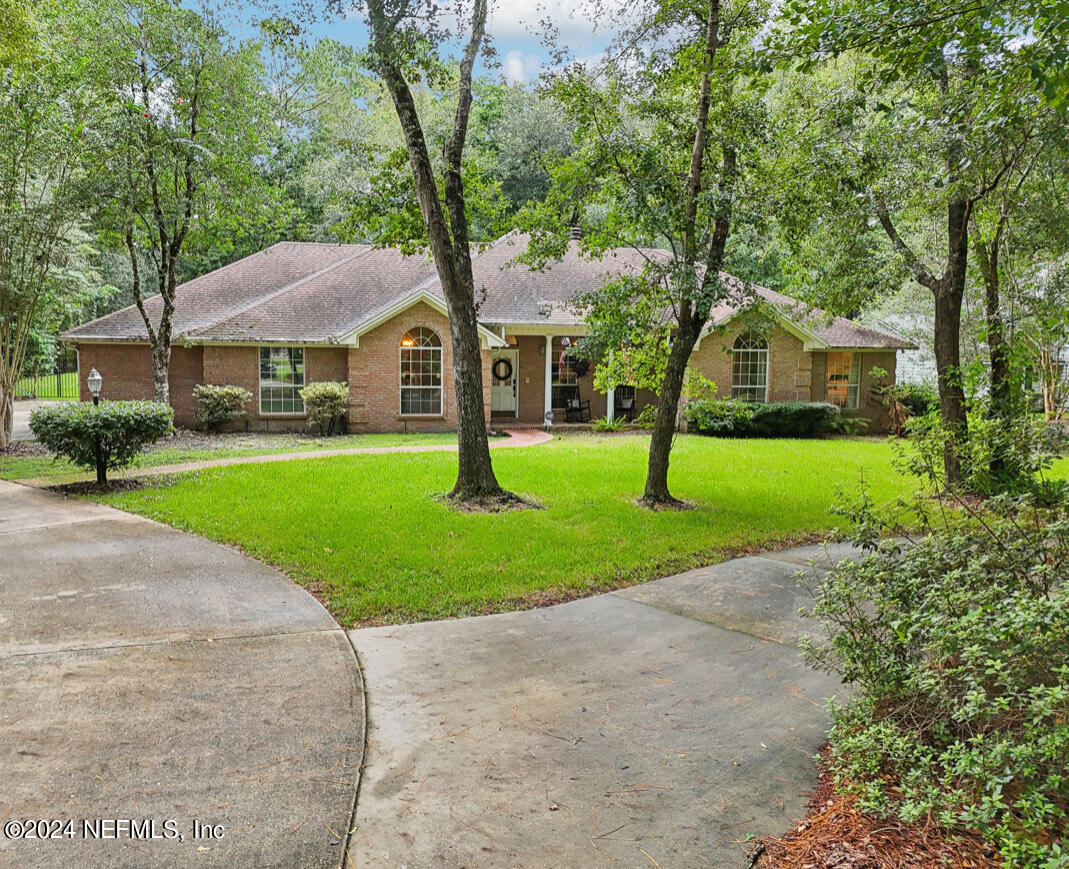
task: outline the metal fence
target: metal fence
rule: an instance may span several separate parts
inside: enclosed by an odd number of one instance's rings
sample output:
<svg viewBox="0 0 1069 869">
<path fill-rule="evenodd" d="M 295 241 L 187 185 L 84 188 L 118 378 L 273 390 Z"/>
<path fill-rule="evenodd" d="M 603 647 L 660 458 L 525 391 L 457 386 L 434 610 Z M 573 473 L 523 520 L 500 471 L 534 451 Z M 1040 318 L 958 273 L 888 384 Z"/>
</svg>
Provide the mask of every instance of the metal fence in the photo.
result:
<svg viewBox="0 0 1069 869">
<path fill-rule="evenodd" d="M 52 371 L 38 374 L 29 374 L 18 381 L 15 392 L 16 398 L 32 398 L 48 400 L 77 400 L 79 396 L 77 353 L 73 347 L 60 346 Z"/>
</svg>

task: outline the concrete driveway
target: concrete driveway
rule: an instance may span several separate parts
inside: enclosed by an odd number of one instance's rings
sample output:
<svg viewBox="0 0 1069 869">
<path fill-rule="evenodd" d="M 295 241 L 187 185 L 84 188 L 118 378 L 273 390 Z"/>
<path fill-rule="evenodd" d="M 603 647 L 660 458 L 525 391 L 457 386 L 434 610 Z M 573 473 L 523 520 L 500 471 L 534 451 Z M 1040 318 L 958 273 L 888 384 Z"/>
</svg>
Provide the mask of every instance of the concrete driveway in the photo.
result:
<svg viewBox="0 0 1069 869">
<path fill-rule="evenodd" d="M 26 441 L 33 440 L 33 435 L 29 425 L 29 419 L 32 412 L 46 402 L 35 400 L 23 400 L 14 402 L 13 409 L 13 424 L 12 439 L 16 441 Z"/>
<path fill-rule="evenodd" d="M 58 838 L 40 841 L 0 836 L 0 866 L 222 866 L 337 867 L 342 861 L 364 744 L 362 687 L 351 645 L 336 623 L 313 598 L 276 571 L 224 547 L 115 510 L 0 482 L 0 817 L 3 823 L 56 819 L 62 825 L 42 828 Z"/>
<path fill-rule="evenodd" d="M 610 594 L 546 609 L 442 622 L 351 631 L 363 664 L 369 711 L 368 756 L 349 853 L 358 867 L 744 867 L 751 836 L 782 833 L 804 810 L 805 798 L 815 781 L 812 761 L 828 725 L 821 701 L 839 690 L 838 682 L 804 667 L 795 646 L 806 625 L 796 611 L 803 601 L 793 574 L 813 556 L 825 564 L 851 553 L 846 547 L 809 548 L 733 561 Z"/>
</svg>

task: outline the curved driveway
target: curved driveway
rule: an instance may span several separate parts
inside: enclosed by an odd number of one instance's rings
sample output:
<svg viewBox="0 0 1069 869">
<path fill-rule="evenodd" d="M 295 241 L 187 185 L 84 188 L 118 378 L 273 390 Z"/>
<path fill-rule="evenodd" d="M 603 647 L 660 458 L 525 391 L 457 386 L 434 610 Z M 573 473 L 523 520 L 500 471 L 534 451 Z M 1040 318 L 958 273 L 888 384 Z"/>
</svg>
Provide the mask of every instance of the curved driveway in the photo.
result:
<svg viewBox="0 0 1069 869">
<path fill-rule="evenodd" d="M 350 631 L 363 663 L 369 710 L 368 755 L 348 854 L 359 869 L 395 867 L 510 867 L 644 867 L 744 869 L 754 836 L 779 835 L 801 814 L 815 779 L 813 760 L 829 724 L 821 700 L 841 690 L 837 680 L 803 666 L 796 646 L 800 634 L 813 629 L 797 614 L 803 598 L 794 575 L 811 557 L 822 567 L 851 554 L 849 547 L 813 547 L 741 559 L 550 608 L 473 618 Z"/>
<path fill-rule="evenodd" d="M 509 867 L 743 867 L 752 836 L 781 833 L 801 812 L 813 779 L 812 758 L 828 726 L 821 699 L 838 691 L 837 681 L 803 667 L 795 645 L 804 625 L 794 572 L 813 556 L 827 565 L 850 550 L 812 547 L 742 559 L 543 610 L 343 632 L 318 602 L 278 572 L 225 547 L 113 509 L 0 481 L 0 820 L 71 819 L 55 841 L 16 841 L 0 836 L 0 866 L 48 866 Z M 194 822 L 221 828 L 223 838 L 194 837 Z M 367 755 L 354 822 L 352 812 L 365 744 Z M 163 838 L 130 838 L 129 823 Z M 364 680 L 369 713 L 365 742 Z"/>
<path fill-rule="evenodd" d="M 280 573 L 222 546 L 119 511 L 0 481 L 0 820 L 70 819 L 53 840 L 13 840 L 0 835 L 0 866 L 244 866 L 335 867 L 341 863 L 363 751 L 363 693 L 353 651 L 343 632 L 318 602 Z M 221 830 L 223 837 L 194 836 L 194 822 Z M 163 838 L 130 838 L 128 822 L 137 822 L 139 834 Z"/>
</svg>

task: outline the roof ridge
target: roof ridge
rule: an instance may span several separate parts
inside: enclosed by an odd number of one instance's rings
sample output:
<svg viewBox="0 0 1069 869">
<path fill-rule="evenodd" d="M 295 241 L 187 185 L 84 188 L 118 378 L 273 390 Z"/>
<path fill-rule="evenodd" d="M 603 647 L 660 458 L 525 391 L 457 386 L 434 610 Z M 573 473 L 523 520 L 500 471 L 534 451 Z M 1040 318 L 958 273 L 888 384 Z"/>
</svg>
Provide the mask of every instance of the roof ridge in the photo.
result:
<svg viewBox="0 0 1069 869">
<path fill-rule="evenodd" d="M 229 311 L 224 315 L 217 318 L 209 324 L 198 327 L 186 333 L 186 337 L 191 337 L 216 328 L 260 305 L 270 301 L 292 290 L 341 266 L 370 253 L 373 248 L 367 245 L 363 250 L 358 251 L 287 285 Z M 303 242 L 288 242 L 292 244 L 303 244 Z"/>
</svg>

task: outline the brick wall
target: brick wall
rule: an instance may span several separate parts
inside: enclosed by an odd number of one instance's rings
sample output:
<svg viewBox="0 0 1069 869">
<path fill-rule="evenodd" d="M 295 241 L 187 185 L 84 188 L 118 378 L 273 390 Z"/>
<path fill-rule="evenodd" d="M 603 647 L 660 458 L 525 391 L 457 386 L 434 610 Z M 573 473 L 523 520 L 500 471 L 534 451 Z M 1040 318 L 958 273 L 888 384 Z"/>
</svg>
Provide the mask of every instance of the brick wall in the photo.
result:
<svg viewBox="0 0 1069 869">
<path fill-rule="evenodd" d="M 259 410 L 259 348 L 255 346 L 205 346 L 204 351 L 204 383 L 216 385 L 236 385 L 247 389 L 253 396 L 246 406 L 248 416 L 225 427 L 236 431 L 247 427 L 254 430 L 305 430 L 306 414 L 278 414 L 260 415 Z M 347 382 L 347 347 L 305 347 L 305 383 L 326 381 Z"/>
<path fill-rule="evenodd" d="M 85 381 L 91 369 L 95 367 L 103 378 L 102 398 L 115 400 L 152 399 L 154 394 L 151 359 L 148 344 L 106 344 L 78 343 L 78 352 L 80 400 L 86 401 L 92 400 Z M 175 425 L 190 428 L 194 422 L 194 407 L 192 389 L 195 384 L 202 382 L 203 368 L 202 348 L 173 346 L 169 368 L 169 384 L 171 403 L 175 410 Z"/>
<path fill-rule="evenodd" d="M 360 338 L 360 347 L 347 349 L 347 377 L 350 389 L 349 431 L 370 431 L 375 432 L 456 430 L 457 423 L 451 343 L 448 321 L 444 315 L 424 303 L 418 303 Z M 430 328 L 437 332 L 443 344 L 443 369 L 442 414 L 431 416 L 401 416 L 400 411 L 400 352 L 401 340 L 405 333 L 419 326 Z M 490 411 L 490 352 L 482 350 L 482 375 L 485 413 L 488 423 Z"/>
<path fill-rule="evenodd" d="M 804 350 L 802 341 L 781 328 L 776 328 L 768 337 L 768 401 L 811 401 L 812 354 Z M 732 355 L 730 351 L 743 326 L 706 336 L 691 356 L 689 365 L 717 384 L 719 397 L 730 397 L 732 378 Z"/>
</svg>

